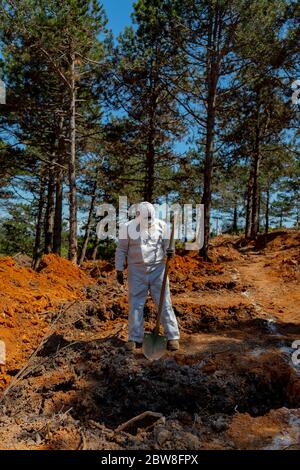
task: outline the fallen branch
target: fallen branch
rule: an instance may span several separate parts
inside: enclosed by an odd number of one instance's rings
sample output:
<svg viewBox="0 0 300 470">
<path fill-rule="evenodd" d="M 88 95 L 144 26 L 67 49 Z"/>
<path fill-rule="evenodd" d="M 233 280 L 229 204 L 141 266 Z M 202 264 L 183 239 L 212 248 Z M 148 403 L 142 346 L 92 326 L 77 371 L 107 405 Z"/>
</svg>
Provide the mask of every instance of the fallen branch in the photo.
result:
<svg viewBox="0 0 300 470">
<path fill-rule="evenodd" d="M 138 428 L 145 428 L 145 429 L 151 426 L 157 421 L 162 418 L 164 416 L 160 413 L 150 411 L 146 411 L 142 413 L 133 418 L 126 422 L 118 426 L 115 430 L 117 432 L 126 431 L 124 430 L 132 429 L 133 427 L 133 431 L 137 431 Z"/>
</svg>

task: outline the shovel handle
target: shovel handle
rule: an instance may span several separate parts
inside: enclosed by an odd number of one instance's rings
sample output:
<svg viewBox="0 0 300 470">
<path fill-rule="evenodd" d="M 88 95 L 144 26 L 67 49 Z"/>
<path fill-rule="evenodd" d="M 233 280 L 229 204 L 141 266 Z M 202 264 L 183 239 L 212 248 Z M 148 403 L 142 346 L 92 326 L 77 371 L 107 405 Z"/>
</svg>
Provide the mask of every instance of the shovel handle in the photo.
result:
<svg viewBox="0 0 300 470">
<path fill-rule="evenodd" d="M 163 303 L 165 299 L 165 291 L 168 275 L 169 267 L 169 263 L 170 261 L 168 257 L 166 261 L 165 267 L 162 285 L 161 289 L 159 302 L 158 311 L 156 322 L 156 325 L 154 329 L 154 334 L 159 334 L 160 322 L 161 315 L 162 311 Z M 172 249 L 174 244 L 175 221 L 175 220 L 174 218 L 172 225 L 169 245 L 169 249 Z"/>
</svg>

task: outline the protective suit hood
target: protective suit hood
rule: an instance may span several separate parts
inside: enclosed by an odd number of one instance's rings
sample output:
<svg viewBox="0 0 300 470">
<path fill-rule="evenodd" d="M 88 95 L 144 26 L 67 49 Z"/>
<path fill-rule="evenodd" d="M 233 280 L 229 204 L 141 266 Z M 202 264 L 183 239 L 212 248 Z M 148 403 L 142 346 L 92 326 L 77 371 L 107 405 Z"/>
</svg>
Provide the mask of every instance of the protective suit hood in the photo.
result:
<svg viewBox="0 0 300 470">
<path fill-rule="evenodd" d="M 154 206 L 150 203 L 146 201 L 145 201 L 138 204 L 136 211 L 136 212 L 140 214 L 136 216 L 141 219 L 148 220 L 149 216 L 150 217 L 153 222 L 155 218 L 155 210 Z"/>
</svg>

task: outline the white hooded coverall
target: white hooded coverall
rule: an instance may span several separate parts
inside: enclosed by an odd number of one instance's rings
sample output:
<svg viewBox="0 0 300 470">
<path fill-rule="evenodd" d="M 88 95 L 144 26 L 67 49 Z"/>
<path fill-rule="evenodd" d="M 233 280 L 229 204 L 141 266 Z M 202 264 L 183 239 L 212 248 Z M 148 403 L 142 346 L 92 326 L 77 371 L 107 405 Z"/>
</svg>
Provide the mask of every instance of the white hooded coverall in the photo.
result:
<svg viewBox="0 0 300 470">
<path fill-rule="evenodd" d="M 155 208 L 149 203 L 140 203 L 139 208 L 143 207 L 151 218 L 151 225 L 145 236 L 133 237 L 130 236 L 132 224 L 136 223 L 136 219 L 126 223 L 123 229 L 128 237 L 120 238 L 116 251 L 115 266 L 117 271 L 123 271 L 127 260 L 128 266 L 129 315 L 128 324 L 128 339 L 142 344 L 144 333 L 144 307 L 149 288 L 153 300 L 158 308 L 164 272 L 166 252 L 169 244 L 167 224 L 159 219 L 155 219 Z M 167 279 L 164 301 L 161 316 L 161 322 L 168 340 L 175 340 L 179 339 L 179 331 L 177 321 L 172 307 L 169 286 L 169 282 Z"/>
</svg>

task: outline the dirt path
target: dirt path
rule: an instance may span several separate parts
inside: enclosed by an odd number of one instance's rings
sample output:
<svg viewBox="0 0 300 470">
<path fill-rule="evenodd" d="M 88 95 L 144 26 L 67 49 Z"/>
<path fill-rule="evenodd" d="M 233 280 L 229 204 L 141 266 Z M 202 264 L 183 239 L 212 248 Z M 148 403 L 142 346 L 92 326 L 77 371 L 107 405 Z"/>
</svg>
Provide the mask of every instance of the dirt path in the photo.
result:
<svg viewBox="0 0 300 470">
<path fill-rule="evenodd" d="M 278 322 L 300 324 L 300 292 L 299 285 L 296 279 L 283 278 L 281 268 L 274 269 L 273 262 L 281 258 L 281 266 L 283 270 L 287 266 L 295 266 L 292 264 L 284 266 L 282 255 L 282 251 L 275 251 L 272 253 L 250 252 L 242 263 L 237 263 L 236 268 L 240 274 L 242 282 L 249 285 L 246 295 L 271 318 L 275 318 Z"/>
</svg>

